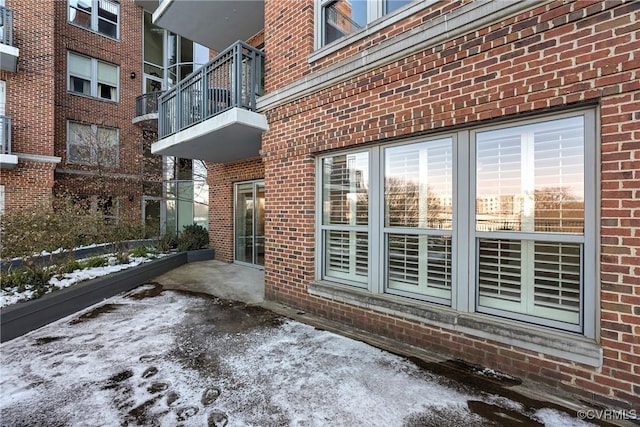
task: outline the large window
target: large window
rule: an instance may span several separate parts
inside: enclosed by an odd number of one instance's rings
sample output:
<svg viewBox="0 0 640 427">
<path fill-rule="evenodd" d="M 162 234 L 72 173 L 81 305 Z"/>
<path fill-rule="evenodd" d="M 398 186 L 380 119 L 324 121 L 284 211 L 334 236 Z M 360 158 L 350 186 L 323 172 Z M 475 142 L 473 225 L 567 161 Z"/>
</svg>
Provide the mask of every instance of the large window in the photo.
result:
<svg viewBox="0 0 640 427">
<path fill-rule="evenodd" d="M 118 101 L 119 73 L 119 67 L 96 59 L 68 52 L 68 89 L 70 92 L 112 101 Z"/>
<path fill-rule="evenodd" d="M 389 292 L 402 294 L 412 293 L 450 300 L 451 296 L 452 181 L 453 143 L 451 138 L 442 139 L 385 148 L 383 152 L 384 164 L 384 220 L 386 283 Z"/>
<path fill-rule="evenodd" d="M 319 161 L 319 201 L 322 207 L 318 220 L 319 248 L 318 278 L 365 288 L 374 293 L 385 293 L 445 305 L 463 312 L 476 312 L 581 333 L 592 337 L 594 333 L 596 259 L 595 250 L 595 141 L 594 112 L 589 110 L 487 128 L 457 131 L 441 137 L 377 146 L 358 151 L 322 157 Z"/>
<path fill-rule="evenodd" d="M 107 0 L 68 0 L 69 22 L 85 28 L 113 38 L 119 38 L 120 7 L 118 2 Z"/>
<path fill-rule="evenodd" d="M 324 260 L 323 273 L 325 277 L 332 278 L 356 285 L 366 284 L 368 280 L 368 253 L 369 157 L 367 153 L 356 153 L 326 158 L 322 161 L 323 184 L 322 188 L 323 200 L 321 229 L 324 246 Z"/>
<path fill-rule="evenodd" d="M 475 229 L 478 266 L 478 309 L 496 309 L 500 311 L 519 313 L 576 324 L 580 324 L 582 254 L 584 243 L 585 186 L 584 117 L 580 116 L 476 133 L 476 204 Z"/>
<path fill-rule="evenodd" d="M 67 132 L 67 157 L 69 163 L 81 164 L 109 168 L 117 167 L 119 162 L 119 142 L 118 129 L 80 123 L 69 121 Z"/>
<path fill-rule="evenodd" d="M 380 1 L 360 0 L 323 0 L 320 5 L 321 41 L 322 46 L 333 42 L 357 31 L 363 28 L 369 23 L 412 2 L 414 0 L 384 0 Z"/>
</svg>

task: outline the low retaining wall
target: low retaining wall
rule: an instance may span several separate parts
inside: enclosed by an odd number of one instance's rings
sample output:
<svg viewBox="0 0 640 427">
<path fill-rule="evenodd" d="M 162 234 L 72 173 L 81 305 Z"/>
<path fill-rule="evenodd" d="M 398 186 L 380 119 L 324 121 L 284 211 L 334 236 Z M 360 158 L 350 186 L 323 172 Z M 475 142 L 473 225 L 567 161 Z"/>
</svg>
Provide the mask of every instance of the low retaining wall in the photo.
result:
<svg viewBox="0 0 640 427">
<path fill-rule="evenodd" d="M 38 299 L 16 304 L 0 309 L 0 342 L 8 341 L 90 306 L 119 293 L 128 291 L 150 281 L 154 278 L 188 262 L 189 257 L 187 252 L 182 252 L 158 259 L 135 267 L 77 284 L 45 295 Z"/>
<path fill-rule="evenodd" d="M 47 265 L 72 258 L 77 259 L 81 259 L 113 252 L 124 249 L 130 249 L 141 246 L 154 246 L 158 244 L 158 239 L 144 239 L 142 240 L 131 240 L 122 242 L 117 244 L 113 243 L 77 249 L 73 251 L 68 251 L 44 256 L 40 255 L 32 257 L 36 265 Z M 1 270 L 6 270 L 10 268 L 15 269 L 21 268 L 23 263 L 23 259 L 15 259 L 10 261 L 2 262 L 0 265 Z"/>
</svg>

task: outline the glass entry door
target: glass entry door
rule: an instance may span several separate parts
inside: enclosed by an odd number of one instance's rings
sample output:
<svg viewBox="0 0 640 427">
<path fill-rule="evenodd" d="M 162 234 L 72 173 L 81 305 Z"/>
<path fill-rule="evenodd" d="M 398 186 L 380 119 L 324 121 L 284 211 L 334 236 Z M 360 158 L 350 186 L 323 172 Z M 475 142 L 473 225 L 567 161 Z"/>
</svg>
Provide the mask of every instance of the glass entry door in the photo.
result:
<svg viewBox="0 0 640 427">
<path fill-rule="evenodd" d="M 236 184 L 235 189 L 235 224 L 234 229 L 235 237 L 234 250 L 236 262 L 245 263 L 260 266 L 264 266 L 264 245 L 265 241 L 264 232 L 264 206 L 265 194 L 264 181 L 255 181 Z"/>
</svg>

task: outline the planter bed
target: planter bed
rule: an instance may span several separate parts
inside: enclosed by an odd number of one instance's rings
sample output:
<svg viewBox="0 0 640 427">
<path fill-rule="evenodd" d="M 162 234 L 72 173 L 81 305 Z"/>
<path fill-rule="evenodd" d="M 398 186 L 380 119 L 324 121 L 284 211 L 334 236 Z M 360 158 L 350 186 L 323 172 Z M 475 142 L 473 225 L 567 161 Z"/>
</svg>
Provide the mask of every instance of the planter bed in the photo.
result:
<svg viewBox="0 0 640 427">
<path fill-rule="evenodd" d="M 154 278 L 188 262 L 189 257 L 187 252 L 174 254 L 131 268 L 94 279 L 82 282 L 71 286 L 45 295 L 35 300 L 15 304 L 1 309 L 0 324 L 0 342 L 5 342 L 94 304 L 119 293 L 128 291 L 149 281 Z"/>
<path fill-rule="evenodd" d="M 132 249 L 141 246 L 154 246 L 158 243 L 158 239 L 145 239 L 143 240 L 135 240 L 125 241 L 118 244 L 110 243 L 87 247 L 77 249 L 71 252 L 66 251 L 49 255 L 37 255 L 32 257 L 36 264 L 48 265 L 50 260 L 54 263 L 66 260 L 72 255 L 74 259 L 81 259 L 93 256 L 116 252 L 116 249 Z M 3 262 L 0 266 L 3 271 L 10 268 L 15 269 L 22 268 L 23 260 L 20 258 L 9 261 Z"/>
</svg>

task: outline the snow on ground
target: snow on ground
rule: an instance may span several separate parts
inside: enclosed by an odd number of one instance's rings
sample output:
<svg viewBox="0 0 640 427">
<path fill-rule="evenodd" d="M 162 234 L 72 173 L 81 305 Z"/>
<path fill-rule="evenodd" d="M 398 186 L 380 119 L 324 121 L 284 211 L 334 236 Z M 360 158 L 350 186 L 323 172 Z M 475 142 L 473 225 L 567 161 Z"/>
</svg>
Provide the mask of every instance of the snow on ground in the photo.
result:
<svg viewBox="0 0 640 427">
<path fill-rule="evenodd" d="M 147 285 L 126 295 L 115 297 L 0 346 L 0 408 L 3 425 L 29 425 L 106 426 L 129 425 L 191 426 L 214 425 L 243 426 L 461 426 L 494 425 L 470 408 L 477 407 L 503 408 L 550 426 L 581 426 L 586 424 L 554 409 L 528 409 L 509 399 L 469 388 L 421 369 L 408 360 L 360 342 L 279 317 L 265 310 L 202 296 L 169 291 Z"/>
<path fill-rule="evenodd" d="M 69 273 L 52 277 L 48 283 L 54 288 L 51 290 L 62 289 L 83 281 L 92 279 L 137 266 L 142 263 L 152 261 L 154 258 L 144 257 L 129 257 L 129 263 L 123 264 L 116 264 L 112 261 L 108 266 L 89 268 L 81 270 L 79 269 Z M 5 307 L 23 301 L 27 301 L 33 298 L 34 293 L 32 289 L 27 289 L 21 292 L 14 288 L 2 289 L 0 296 L 0 307 Z M 114 260 L 113 254 L 108 254 L 104 256 Z M 165 256 L 165 254 L 158 254 L 153 257 Z M 77 261 L 84 261 L 82 259 Z"/>
</svg>

